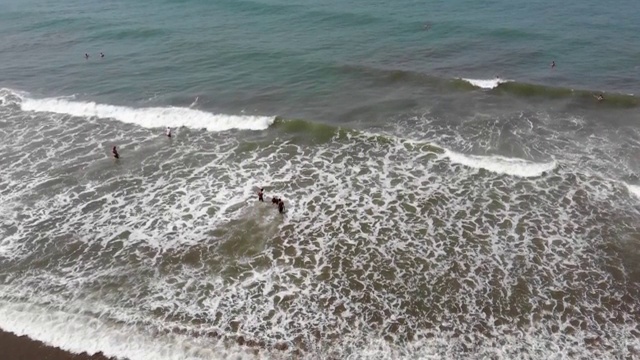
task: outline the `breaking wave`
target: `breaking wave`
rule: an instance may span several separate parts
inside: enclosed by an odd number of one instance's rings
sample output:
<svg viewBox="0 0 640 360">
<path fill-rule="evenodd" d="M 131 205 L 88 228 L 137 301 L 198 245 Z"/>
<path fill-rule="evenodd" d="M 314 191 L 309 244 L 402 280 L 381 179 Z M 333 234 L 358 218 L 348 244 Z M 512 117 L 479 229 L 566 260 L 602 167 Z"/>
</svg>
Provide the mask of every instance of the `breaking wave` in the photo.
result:
<svg viewBox="0 0 640 360">
<path fill-rule="evenodd" d="M 174 127 L 185 127 L 197 129 L 205 129 L 209 131 L 224 131 L 233 129 L 250 130 L 265 130 L 274 122 L 274 117 L 216 114 L 196 109 L 180 107 L 156 107 L 138 108 L 69 100 L 65 98 L 46 98 L 38 99 L 29 97 L 25 94 L 10 91 L 14 97 L 20 98 L 18 104 L 23 111 L 48 112 L 83 117 L 113 119 L 147 128 Z"/>
</svg>

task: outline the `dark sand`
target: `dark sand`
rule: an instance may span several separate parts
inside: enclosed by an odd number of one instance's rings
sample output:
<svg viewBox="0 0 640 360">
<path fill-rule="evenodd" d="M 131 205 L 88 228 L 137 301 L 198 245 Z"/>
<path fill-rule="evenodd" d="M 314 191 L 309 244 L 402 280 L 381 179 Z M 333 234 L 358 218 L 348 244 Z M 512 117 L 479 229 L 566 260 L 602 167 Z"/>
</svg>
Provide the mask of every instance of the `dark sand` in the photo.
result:
<svg viewBox="0 0 640 360">
<path fill-rule="evenodd" d="M 0 359 L 3 360 L 117 360 L 114 358 L 105 357 L 101 352 L 94 355 L 88 355 L 87 353 L 75 354 L 65 351 L 55 347 L 48 346 L 41 342 L 33 340 L 25 336 L 18 336 L 14 334 L 0 330 Z"/>
</svg>

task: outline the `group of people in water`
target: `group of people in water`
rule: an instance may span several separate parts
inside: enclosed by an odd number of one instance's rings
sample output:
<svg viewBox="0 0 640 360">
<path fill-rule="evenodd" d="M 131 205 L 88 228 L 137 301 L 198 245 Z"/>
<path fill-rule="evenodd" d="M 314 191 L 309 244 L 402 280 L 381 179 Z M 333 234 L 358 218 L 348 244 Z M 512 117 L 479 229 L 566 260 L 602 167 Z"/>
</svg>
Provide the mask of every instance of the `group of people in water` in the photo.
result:
<svg viewBox="0 0 640 360">
<path fill-rule="evenodd" d="M 281 215 L 285 212 L 285 208 L 284 201 L 280 198 L 274 196 L 271 200 L 272 204 L 278 206 L 278 210 Z M 119 153 L 115 144 L 112 148 L 112 155 L 115 159 L 119 159 L 120 157 Z M 260 188 L 258 192 L 258 199 L 260 202 L 264 202 L 264 188 Z M 170 127 L 167 127 L 165 131 L 165 136 L 172 139 L 172 131 Z"/>
<path fill-rule="evenodd" d="M 115 144 L 112 148 L 112 155 L 115 159 L 119 159 L 120 157 L 116 147 Z M 167 127 L 165 131 L 165 136 L 169 138 L 172 138 L 172 131 L 170 127 Z"/>
<path fill-rule="evenodd" d="M 280 214 L 283 214 L 285 210 L 284 201 L 280 198 L 274 196 L 271 201 L 272 203 L 273 204 L 278 206 L 278 210 Z M 258 195 L 258 199 L 260 202 L 264 202 L 264 188 L 260 188 L 257 194 Z"/>
<path fill-rule="evenodd" d="M 88 53 L 85 53 L 85 59 L 87 59 L 88 60 L 90 56 Z M 106 56 L 101 52 L 100 53 L 100 57 L 103 58 Z"/>
</svg>

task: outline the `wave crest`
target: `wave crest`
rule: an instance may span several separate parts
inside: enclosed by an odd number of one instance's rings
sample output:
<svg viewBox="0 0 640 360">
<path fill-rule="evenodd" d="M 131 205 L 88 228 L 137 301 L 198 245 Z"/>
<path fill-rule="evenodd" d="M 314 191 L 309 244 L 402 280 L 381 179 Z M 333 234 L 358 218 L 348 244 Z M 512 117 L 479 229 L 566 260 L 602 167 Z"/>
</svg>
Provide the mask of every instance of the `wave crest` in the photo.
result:
<svg viewBox="0 0 640 360">
<path fill-rule="evenodd" d="M 233 129 L 250 130 L 266 130 L 274 121 L 276 117 L 217 114 L 191 108 L 175 107 L 156 107 L 136 108 L 88 102 L 75 101 L 65 98 L 49 98 L 37 99 L 31 98 L 26 95 L 11 91 L 7 91 L 5 98 L 20 98 L 18 104 L 23 111 L 48 112 L 83 117 L 91 117 L 113 119 L 147 128 L 172 127 L 186 127 L 200 129 L 204 128 L 209 131 L 224 131 Z"/>
<path fill-rule="evenodd" d="M 515 176 L 524 177 L 535 177 L 543 175 L 546 172 L 553 170 L 556 166 L 556 162 L 542 163 L 536 163 L 521 159 L 504 157 L 495 155 L 489 156 L 464 155 L 445 149 L 445 156 L 448 157 L 451 163 L 458 164 L 474 168 L 479 168 L 493 172 Z"/>
<path fill-rule="evenodd" d="M 498 77 L 499 78 L 491 79 L 473 79 L 461 78 L 461 80 L 465 81 L 473 85 L 473 86 L 485 89 L 493 89 L 499 86 L 500 84 L 510 82 L 509 80 L 502 79 Z"/>
</svg>

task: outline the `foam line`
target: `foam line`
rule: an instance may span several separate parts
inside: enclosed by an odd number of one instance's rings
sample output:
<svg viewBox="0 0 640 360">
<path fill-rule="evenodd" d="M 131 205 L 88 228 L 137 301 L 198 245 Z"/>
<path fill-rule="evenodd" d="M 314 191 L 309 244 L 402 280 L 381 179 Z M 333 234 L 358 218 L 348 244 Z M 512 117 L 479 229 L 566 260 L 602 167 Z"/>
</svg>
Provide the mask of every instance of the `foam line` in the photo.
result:
<svg viewBox="0 0 640 360">
<path fill-rule="evenodd" d="M 535 163 L 521 159 L 504 157 L 495 155 L 489 156 L 463 155 L 449 150 L 445 150 L 445 156 L 449 158 L 452 163 L 459 164 L 474 168 L 481 168 L 492 172 L 522 177 L 534 177 L 542 175 L 543 173 L 554 169 L 557 162 L 541 163 Z"/>
<path fill-rule="evenodd" d="M 31 338 L 62 349 L 76 353 L 86 352 L 90 354 L 101 352 L 110 357 L 123 357 L 132 360 L 192 360 L 224 358 L 228 356 L 239 359 L 249 359 L 255 358 L 238 347 L 225 348 L 222 344 L 213 344 L 209 342 L 200 342 L 178 334 L 152 336 L 138 332 L 131 326 L 119 327 L 105 324 L 102 320 L 78 314 L 72 314 L 60 311 L 42 309 L 31 305 L 0 302 L 0 327 L 21 336 L 26 335 Z"/>
<path fill-rule="evenodd" d="M 275 117 L 259 116 L 244 116 L 220 114 L 216 114 L 194 109 L 179 107 L 159 107 L 135 108 L 90 102 L 72 101 L 61 98 L 51 98 L 37 99 L 22 96 L 20 106 L 23 111 L 48 112 L 84 117 L 93 117 L 117 120 L 126 123 L 138 125 L 146 128 L 177 127 L 184 126 L 199 129 L 205 128 L 209 131 L 223 131 L 232 129 L 259 130 L 267 129 L 274 121 Z"/>
</svg>

